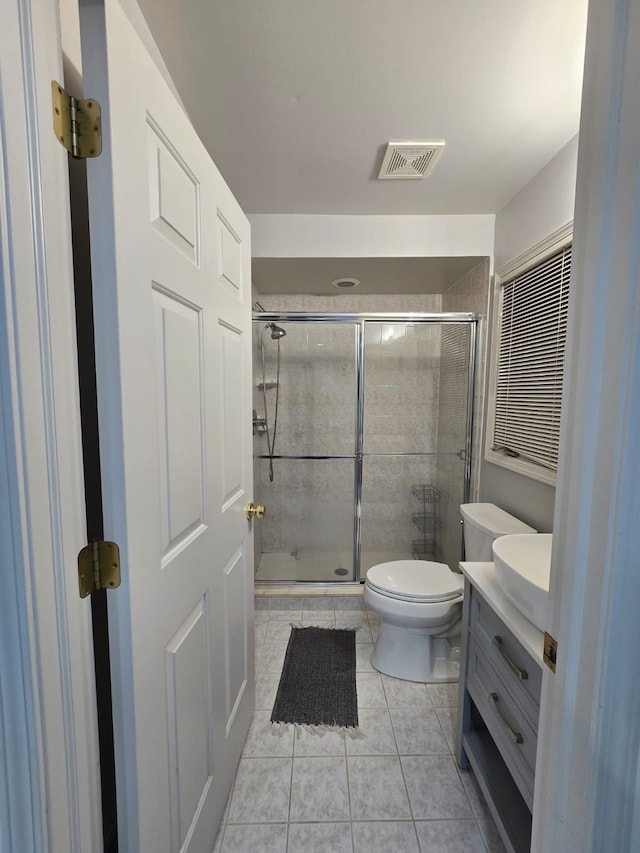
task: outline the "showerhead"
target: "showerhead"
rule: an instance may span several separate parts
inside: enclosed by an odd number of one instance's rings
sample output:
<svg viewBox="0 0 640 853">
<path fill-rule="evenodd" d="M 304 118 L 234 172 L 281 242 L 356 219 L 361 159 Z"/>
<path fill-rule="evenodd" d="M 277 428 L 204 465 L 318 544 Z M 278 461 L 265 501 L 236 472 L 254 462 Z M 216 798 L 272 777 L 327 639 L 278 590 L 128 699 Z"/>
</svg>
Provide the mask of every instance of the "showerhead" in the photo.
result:
<svg viewBox="0 0 640 853">
<path fill-rule="evenodd" d="M 283 338 L 287 333 L 284 329 L 278 326 L 273 322 L 266 324 L 265 329 L 271 329 L 271 340 L 277 340 Z"/>
</svg>

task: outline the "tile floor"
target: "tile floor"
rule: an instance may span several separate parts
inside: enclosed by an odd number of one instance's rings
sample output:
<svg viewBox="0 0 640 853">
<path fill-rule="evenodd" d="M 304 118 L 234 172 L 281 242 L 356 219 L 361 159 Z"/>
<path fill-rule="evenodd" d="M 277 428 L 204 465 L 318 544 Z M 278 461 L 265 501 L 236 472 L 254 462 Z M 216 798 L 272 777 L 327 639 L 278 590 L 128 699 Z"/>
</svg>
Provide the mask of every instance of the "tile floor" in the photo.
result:
<svg viewBox="0 0 640 853">
<path fill-rule="evenodd" d="M 213 853 L 480 853 L 503 853 L 504 847 L 471 773 L 459 771 L 453 757 L 457 685 L 426 685 L 398 680 L 379 674 L 369 663 L 378 623 L 363 607 L 362 597 L 256 598 L 256 711 Z M 292 621 L 300 625 L 357 626 L 357 683 L 360 737 L 331 732 L 321 735 L 271 725 L 270 718 Z"/>
</svg>

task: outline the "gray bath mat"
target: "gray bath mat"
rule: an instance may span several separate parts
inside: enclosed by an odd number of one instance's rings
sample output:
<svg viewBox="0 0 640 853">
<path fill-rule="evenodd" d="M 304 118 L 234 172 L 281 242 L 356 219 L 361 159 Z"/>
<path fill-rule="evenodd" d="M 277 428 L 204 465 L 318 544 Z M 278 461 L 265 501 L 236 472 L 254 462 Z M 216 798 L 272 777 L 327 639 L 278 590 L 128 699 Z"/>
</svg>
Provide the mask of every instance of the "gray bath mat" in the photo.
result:
<svg viewBox="0 0 640 853">
<path fill-rule="evenodd" d="M 290 723 L 315 726 L 352 728 L 358 726 L 356 679 L 355 629 L 331 629 L 314 627 L 300 628 L 293 627 L 286 654 L 278 690 L 271 718 L 272 722 Z"/>
</svg>

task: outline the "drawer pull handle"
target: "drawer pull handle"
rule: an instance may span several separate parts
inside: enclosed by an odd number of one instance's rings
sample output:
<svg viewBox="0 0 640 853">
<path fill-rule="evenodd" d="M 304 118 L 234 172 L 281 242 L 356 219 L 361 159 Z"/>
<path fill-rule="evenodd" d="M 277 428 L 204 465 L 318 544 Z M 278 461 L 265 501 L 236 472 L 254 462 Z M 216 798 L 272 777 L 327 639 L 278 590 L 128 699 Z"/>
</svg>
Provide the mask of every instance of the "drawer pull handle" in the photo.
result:
<svg viewBox="0 0 640 853">
<path fill-rule="evenodd" d="M 501 637 L 496 634 L 493 639 L 493 643 L 498 649 L 507 664 L 516 677 L 521 680 L 528 680 L 528 672 L 518 666 L 505 649 L 503 641 Z"/>
<path fill-rule="evenodd" d="M 513 729 L 506 719 L 499 705 L 499 698 L 497 693 L 493 692 L 488 694 L 493 708 L 508 736 L 511 741 L 516 744 L 520 744 L 523 742 L 523 738 L 521 734 Z"/>
</svg>

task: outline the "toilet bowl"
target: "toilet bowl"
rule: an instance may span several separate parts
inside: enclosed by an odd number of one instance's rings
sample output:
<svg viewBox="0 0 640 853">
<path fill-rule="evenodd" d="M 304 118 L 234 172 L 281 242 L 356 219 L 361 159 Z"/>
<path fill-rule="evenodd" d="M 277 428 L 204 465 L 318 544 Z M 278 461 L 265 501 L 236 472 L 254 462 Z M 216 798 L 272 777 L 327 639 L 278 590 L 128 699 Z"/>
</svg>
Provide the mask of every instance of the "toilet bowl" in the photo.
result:
<svg viewBox="0 0 640 853">
<path fill-rule="evenodd" d="M 371 661 L 375 668 L 388 675 L 412 681 L 439 682 L 457 681 L 459 676 L 459 652 L 463 590 L 462 576 L 453 572 L 446 564 L 417 560 L 382 563 L 369 569 L 364 588 L 364 598 L 368 607 L 381 618 L 381 625 Z M 491 543 L 500 536 L 516 533 L 536 533 L 534 529 L 492 503 L 470 503 L 459 506 L 464 526 L 465 560 L 470 561 L 492 561 Z"/>
<path fill-rule="evenodd" d="M 381 624 L 371 661 L 372 665 L 382 673 L 406 680 L 434 683 L 456 681 L 459 675 L 459 647 L 463 583 L 462 576 L 451 571 L 446 564 L 417 560 L 401 560 L 379 564 L 368 569 L 364 590 L 364 598 L 368 607 L 381 618 Z"/>
</svg>

